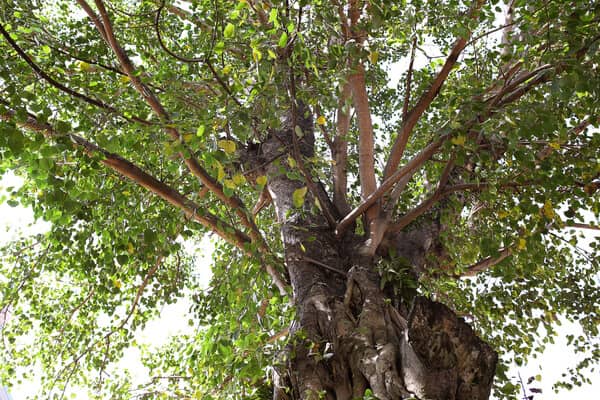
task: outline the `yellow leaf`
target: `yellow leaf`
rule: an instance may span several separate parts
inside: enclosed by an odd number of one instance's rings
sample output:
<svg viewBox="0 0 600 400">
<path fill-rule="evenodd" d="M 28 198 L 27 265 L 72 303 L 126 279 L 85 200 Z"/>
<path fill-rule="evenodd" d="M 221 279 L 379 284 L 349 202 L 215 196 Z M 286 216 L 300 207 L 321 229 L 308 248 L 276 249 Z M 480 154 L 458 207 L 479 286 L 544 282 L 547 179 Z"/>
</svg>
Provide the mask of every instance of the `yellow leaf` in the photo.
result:
<svg viewBox="0 0 600 400">
<path fill-rule="evenodd" d="M 122 287 L 122 283 L 121 281 L 117 279 L 113 279 L 113 285 L 118 289 L 120 289 Z"/>
<path fill-rule="evenodd" d="M 519 250 L 524 250 L 526 247 L 527 242 L 526 239 L 522 238 L 519 238 L 518 244 L 517 246 Z"/>
<path fill-rule="evenodd" d="M 245 176 L 239 173 L 236 173 L 232 178 L 232 180 L 236 186 L 238 186 L 243 184 L 247 181 L 246 180 Z"/>
<path fill-rule="evenodd" d="M 560 149 L 560 143 L 556 142 L 550 142 L 549 145 L 552 149 L 556 150 Z"/>
<path fill-rule="evenodd" d="M 498 212 L 498 217 L 499 219 L 503 219 L 507 217 L 510 214 L 507 211 L 503 210 L 502 210 Z"/>
<path fill-rule="evenodd" d="M 253 47 L 252 54 L 253 59 L 255 62 L 259 62 L 262 58 L 262 54 L 258 49 L 254 48 Z"/>
<path fill-rule="evenodd" d="M 377 51 L 374 51 L 369 54 L 369 59 L 371 63 L 372 64 L 376 64 L 378 60 L 378 57 L 379 55 Z"/>
<path fill-rule="evenodd" d="M 307 186 L 294 190 L 292 197 L 293 199 L 293 205 L 298 208 L 302 206 L 304 203 L 304 199 L 307 192 Z"/>
<path fill-rule="evenodd" d="M 218 181 L 222 181 L 225 176 L 225 172 L 223 167 L 219 161 L 215 160 L 214 161 L 215 166 L 216 164 L 217 172 L 217 179 Z M 214 166 L 213 167 L 214 169 Z"/>
<path fill-rule="evenodd" d="M 222 71 L 223 75 L 228 75 L 231 70 L 231 65 L 227 65 L 223 67 Z"/>
<path fill-rule="evenodd" d="M 545 217 L 549 219 L 553 219 L 555 217 L 555 213 L 554 211 L 552 202 L 550 200 L 546 200 L 542 209 L 542 211 Z"/>
<path fill-rule="evenodd" d="M 225 179 L 223 183 L 225 187 L 231 189 L 235 189 L 236 187 L 236 186 L 235 182 L 231 179 Z"/>
<path fill-rule="evenodd" d="M 88 72 L 92 69 L 90 64 L 84 61 L 79 61 L 78 66 L 80 71 L 84 72 Z"/>
<path fill-rule="evenodd" d="M 451 139 L 451 143 L 455 145 L 464 146 L 466 139 L 464 135 L 461 135 L 454 137 Z"/>
<path fill-rule="evenodd" d="M 130 82 L 130 77 L 126 75 L 121 75 L 119 79 L 121 83 L 126 84 Z"/>
<path fill-rule="evenodd" d="M 194 135 L 190 133 L 191 134 L 187 134 L 183 135 L 183 139 L 186 143 L 190 141 L 190 139 L 191 141 Z"/>
<path fill-rule="evenodd" d="M 265 175 L 261 175 L 256 178 L 256 181 L 257 185 L 262 186 L 266 185 L 267 181 L 267 177 Z"/>
<path fill-rule="evenodd" d="M 288 164 L 289 164 L 291 168 L 295 168 L 297 164 L 296 165 L 296 161 L 292 156 L 288 155 L 288 160 L 287 158 Z"/>
<path fill-rule="evenodd" d="M 324 116 L 323 117 L 322 115 L 317 118 L 317 124 L 320 125 L 324 125 L 326 124 L 326 120 Z"/>
<path fill-rule="evenodd" d="M 225 153 L 229 154 L 233 154 L 236 150 L 236 145 L 234 141 L 230 140 L 219 140 L 217 143 L 218 147 L 222 149 Z"/>
<path fill-rule="evenodd" d="M 127 250 L 129 254 L 133 254 L 135 250 L 133 245 L 130 241 L 127 246 Z"/>
</svg>

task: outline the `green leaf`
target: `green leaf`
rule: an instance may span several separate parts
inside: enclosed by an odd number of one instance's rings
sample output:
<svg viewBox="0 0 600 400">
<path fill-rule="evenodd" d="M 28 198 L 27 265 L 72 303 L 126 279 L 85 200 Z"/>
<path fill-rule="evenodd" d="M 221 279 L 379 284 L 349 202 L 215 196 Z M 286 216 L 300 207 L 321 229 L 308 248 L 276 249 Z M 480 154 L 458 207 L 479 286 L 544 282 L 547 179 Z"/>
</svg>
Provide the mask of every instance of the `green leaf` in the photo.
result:
<svg viewBox="0 0 600 400">
<path fill-rule="evenodd" d="M 294 130 L 296 135 L 298 138 L 302 138 L 304 135 L 304 133 L 302 129 L 299 125 L 296 125 Z"/>
<path fill-rule="evenodd" d="M 283 32 L 280 37 L 278 42 L 278 46 L 282 48 L 286 46 L 287 44 L 288 38 L 288 34 L 285 32 Z"/>
<path fill-rule="evenodd" d="M 287 160 L 290 167 L 292 168 L 296 168 L 297 164 L 295 159 L 290 155 L 289 154 Z"/>
<path fill-rule="evenodd" d="M 262 57 L 262 52 L 256 48 L 252 48 L 252 57 L 255 62 L 257 62 L 261 61 Z"/>
<path fill-rule="evenodd" d="M 271 8 L 269 15 L 269 22 L 273 23 L 273 25 L 275 28 L 279 28 L 280 25 L 278 16 L 278 12 L 277 8 L 273 7 L 274 8 Z"/>
<path fill-rule="evenodd" d="M 228 23 L 224 29 L 223 34 L 225 38 L 229 39 L 233 37 L 235 32 L 235 28 L 234 24 L 230 23 Z"/>
</svg>

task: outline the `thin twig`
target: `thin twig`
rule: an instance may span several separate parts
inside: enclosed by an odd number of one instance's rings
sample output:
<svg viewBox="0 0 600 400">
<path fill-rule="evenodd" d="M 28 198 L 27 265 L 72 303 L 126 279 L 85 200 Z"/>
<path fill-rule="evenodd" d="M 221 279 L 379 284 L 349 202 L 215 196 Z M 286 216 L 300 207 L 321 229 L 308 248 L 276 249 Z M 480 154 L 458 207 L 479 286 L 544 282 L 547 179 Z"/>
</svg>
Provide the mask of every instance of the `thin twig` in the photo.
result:
<svg viewBox="0 0 600 400">
<path fill-rule="evenodd" d="M 330 266 L 326 264 L 312 258 L 305 255 L 302 255 L 302 260 L 309 262 L 316 265 L 324 268 L 333 272 L 335 272 L 343 276 L 347 276 L 346 272 Z"/>
<path fill-rule="evenodd" d="M 507 247 L 499 251 L 499 256 L 495 257 L 488 257 L 466 268 L 464 272 L 459 276 L 463 277 L 467 277 L 474 276 L 479 273 L 499 263 L 511 255 L 512 255 L 513 251 L 511 247 Z"/>
<path fill-rule="evenodd" d="M 417 35 L 415 34 L 412 45 L 410 60 L 408 69 L 407 74 L 405 89 L 405 95 L 402 113 L 402 121 L 406 120 L 410 103 L 412 78 L 414 63 L 416 51 L 417 43 Z"/>
<path fill-rule="evenodd" d="M 185 197 L 175 190 L 144 171 L 138 166 L 116 154 L 112 153 L 77 135 L 69 134 L 70 139 L 77 145 L 82 147 L 89 155 L 98 155 L 102 157 L 99 161 L 106 166 L 131 180 L 137 184 L 147 189 L 184 212 L 187 216 L 192 218 L 230 243 L 246 252 L 246 244 L 252 241 L 247 235 L 212 215 L 202 215 L 200 206 Z M 60 136 L 49 124 L 40 123 L 33 115 L 29 115 L 25 122 L 16 122 L 19 126 L 42 133 L 52 139 Z M 0 115 L 0 119 L 11 120 L 14 116 L 14 111 L 8 110 Z M 229 234 L 229 229 L 234 234 Z"/>
<path fill-rule="evenodd" d="M 122 112 L 100 100 L 92 98 L 88 96 L 69 88 L 56 80 L 38 66 L 29 56 L 12 38 L 9 33 L 5 30 L 4 26 L 0 23 L 0 33 L 17 53 L 31 68 L 35 73 L 51 85 L 63 92 L 75 98 L 82 100 L 87 103 L 103 109 L 119 116 L 125 119 L 145 125 L 153 125 L 150 122 L 138 117 L 125 117 Z"/>
<path fill-rule="evenodd" d="M 572 223 L 567 225 L 566 224 L 565 228 L 574 228 L 581 229 L 596 230 L 600 230 L 600 226 L 598 225 L 587 224 L 581 223 Z"/>
</svg>

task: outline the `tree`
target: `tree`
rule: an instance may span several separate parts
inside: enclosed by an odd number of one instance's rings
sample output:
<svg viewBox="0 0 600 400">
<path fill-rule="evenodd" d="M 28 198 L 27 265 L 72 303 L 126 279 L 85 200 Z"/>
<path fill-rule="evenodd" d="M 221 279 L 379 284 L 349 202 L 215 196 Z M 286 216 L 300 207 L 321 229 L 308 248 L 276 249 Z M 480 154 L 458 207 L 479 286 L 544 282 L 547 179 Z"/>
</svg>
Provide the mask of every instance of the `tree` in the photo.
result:
<svg viewBox="0 0 600 400">
<path fill-rule="evenodd" d="M 590 382 L 582 372 L 599 360 L 598 337 L 598 259 L 576 245 L 581 229 L 598 229 L 599 202 L 598 123 L 600 99 L 600 3 L 587 1 L 446 1 L 367 1 L 159 0 L 69 1 L 3 0 L 0 15 L 0 141 L 1 171 L 13 170 L 26 180 L 5 201 L 33 208 L 36 217 L 52 222 L 51 232 L 15 242 L 3 249 L 2 306 L 14 315 L 4 330 L 2 380 L 43 369 L 44 396 L 63 398 L 68 385 L 85 386 L 98 398 L 215 398 L 340 399 L 363 398 L 488 399 L 496 375 L 496 396 L 512 396 L 518 387 L 505 376 L 509 362 L 521 363 L 553 340 L 558 317 L 579 322 L 587 336 L 569 338 L 573 346 L 589 355 L 573 369 L 573 383 Z M 192 298 L 191 325 L 197 329 L 144 358 L 153 380 L 136 389 L 112 365 L 132 343 L 136 330 L 158 314 L 161 306 L 188 295 Z M 213 277 L 207 291 L 199 290 L 192 257 L 182 250 L 182 239 L 197 243 L 208 233 L 219 237 L 213 256 Z"/>
</svg>

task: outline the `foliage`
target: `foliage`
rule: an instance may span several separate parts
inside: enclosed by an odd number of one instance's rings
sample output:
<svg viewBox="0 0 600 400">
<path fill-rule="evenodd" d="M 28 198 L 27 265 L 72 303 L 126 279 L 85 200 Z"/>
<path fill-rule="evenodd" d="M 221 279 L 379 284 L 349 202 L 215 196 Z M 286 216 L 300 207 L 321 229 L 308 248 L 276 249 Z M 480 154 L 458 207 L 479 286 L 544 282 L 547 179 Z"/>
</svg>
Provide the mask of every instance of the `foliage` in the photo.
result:
<svg viewBox="0 0 600 400">
<path fill-rule="evenodd" d="M 348 7 L 337 1 L 190 0 L 122 0 L 89 2 L 93 15 L 103 14 L 97 5 L 104 4 L 125 59 L 97 30 L 79 1 L 0 0 L 0 172 L 13 171 L 25 179 L 22 188 L 10 188 L 4 201 L 13 206 L 31 207 L 36 217 L 51 222 L 51 231 L 5 245 L 0 270 L 1 308 L 9 307 L 13 318 L 3 327 L 0 381 L 26 380 L 43 369 L 43 397 L 61 398 L 67 385 L 87 387 L 96 398 L 266 398 L 286 327 L 294 319 L 288 296 L 275 289 L 266 268 L 284 276 L 283 249 L 275 210 L 266 208 L 254 218 L 250 211 L 272 178 L 255 172 L 256 163 L 248 165 L 247 153 L 280 127 L 294 99 L 308 105 L 316 123 L 315 156 L 302 158 L 292 155 L 268 161 L 304 184 L 293 193 L 293 205 L 299 209 L 312 198 L 310 184 L 319 179 L 330 194 L 335 191 L 332 142 L 340 136 L 340 111 L 354 109 L 343 87 L 360 65 L 364 67 L 373 126 L 375 177 L 380 184 L 386 179 L 384 168 L 411 115 L 417 115 L 421 102 L 462 37 L 466 42 L 462 53 L 423 110 L 393 171 L 417 158 L 428 145 L 439 142 L 439 148 L 422 163 L 391 206 L 390 220 L 411 227 L 423 222 L 412 210 L 435 211 L 442 225 L 443 258 L 415 283 L 402 262 L 382 261 L 387 279 L 437 297 L 465 315 L 502 356 L 495 394 L 510 396 L 518 387 L 505 374 L 511 361 L 521 365 L 554 339 L 559 318 L 580 323 L 585 336 L 569 338 L 572 349 L 587 355 L 569 374 L 572 384 L 590 381 L 583 373 L 599 361 L 598 236 L 589 245 L 591 252 L 578 246 L 582 227 L 598 228 L 600 210 L 599 187 L 600 4 L 588 1 L 511 1 L 512 19 L 505 25 L 506 3 L 488 0 L 473 16 L 471 1 L 369 1 L 359 26 L 362 37 L 348 38 L 339 17 Z M 160 350 L 146 349 L 143 357 L 153 376 L 146 386 L 135 387 L 114 367 L 139 332 L 164 306 L 183 298 L 190 303 L 190 329 Z M 351 210 L 363 204 L 364 179 L 359 173 L 365 132 L 352 114 L 347 140 L 348 205 Z M 196 278 L 194 258 L 182 250 L 183 243 L 197 243 L 211 231 L 221 238 L 213 255 L 213 275 L 208 290 Z M 319 211 L 327 207 L 322 201 L 311 200 Z M 358 218 L 356 233 L 368 231 Z M 306 133 L 296 125 L 299 139 Z"/>
</svg>

